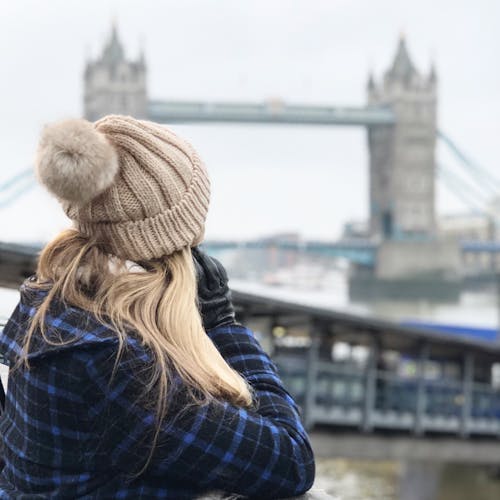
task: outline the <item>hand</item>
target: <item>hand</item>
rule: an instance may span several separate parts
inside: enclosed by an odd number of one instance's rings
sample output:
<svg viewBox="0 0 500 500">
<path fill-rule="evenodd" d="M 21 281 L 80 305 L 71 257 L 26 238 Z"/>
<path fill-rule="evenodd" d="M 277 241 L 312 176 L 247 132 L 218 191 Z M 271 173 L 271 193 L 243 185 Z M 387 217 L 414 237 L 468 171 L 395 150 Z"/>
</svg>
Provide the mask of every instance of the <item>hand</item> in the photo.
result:
<svg viewBox="0 0 500 500">
<path fill-rule="evenodd" d="M 193 247 L 192 250 L 193 259 L 197 275 L 198 287 L 198 298 L 204 329 L 208 330 L 222 325 L 235 324 L 235 313 L 231 298 L 231 293 L 228 286 L 228 278 L 226 270 L 218 260 L 210 256 L 197 247 Z"/>
</svg>

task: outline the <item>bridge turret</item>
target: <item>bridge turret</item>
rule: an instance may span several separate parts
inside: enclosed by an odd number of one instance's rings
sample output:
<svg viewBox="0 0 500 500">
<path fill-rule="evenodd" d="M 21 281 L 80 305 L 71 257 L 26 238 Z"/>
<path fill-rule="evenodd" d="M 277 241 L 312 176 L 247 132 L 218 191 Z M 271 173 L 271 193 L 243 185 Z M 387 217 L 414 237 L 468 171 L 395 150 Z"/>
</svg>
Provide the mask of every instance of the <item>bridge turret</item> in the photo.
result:
<svg viewBox="0 0 500 500">
<path fill-rule="evenodd" d="M 391 108 L 395 116 L 396 122 L 394 126 L 373 126 L 368 129 L 368 138 L 370 154 L 370 228 L 372 236 L 380 236 L 386 239 L 431 236 L 435 230 L 435 193 L 434 188 L 435 166 L 436 104 L 436 74 L 433 68 L 428 78 L 424 77 L 417 69 L 409 55 L 405 38 L 401 37 L 392 65 L 386 72 L 381 85 L 368 86 L 368 105 Z"/>
<path fill-rule="evenodd" d="M 103 51 L 102 56 L 102 61 L 109 65 L 116 65 L 124 61 L 125 61 L 125 55 L 123 47 L 120 41 L 118 36 L 116 23 L 113 23 L 112 27 L 111 36 L 109 41 L 106 45 Z"/>
<path fill-rule="evenodd" d="M 367 93 L 368 99 L 368 105 L 375 104 L 378 100 L 378 90 L 379 92 L 378 86 L 375 80 L 374 75 L 372 71 L 370 71 L 366 86 Z"/>
<path fill-rule="evenodd" d="M 114 113 L 131 115 L 137 118 L 143 118 L 147 117 L 146 65 L 144 55 L 142 51 L 137 61 L 127 60 L 124 48 L 119 37 L 117 28 L 114 22 L 110 36 L 99 58 L 87 62 L 84 74 L 84 116 L 89 120 L 93 121 L 107 114 Z"/>
<path fill-rule="evenodd" d="M 437 77 L 436 70 L 434 62 L 432 62 L 431 65 L 427 81 L 429 87 L 435 88 L 437 84 Z"/>
<path fill-rule="evenodd" d="M 421 78 L 413 63 L 410 58 L 407 48 L 404 36 L 401 36 L 393 63 L 390 69 L 385 74 L 384 80 L 386 87 L 395 86 L 401 86 L 405 88 L 411 88 L 419 85 Z"/>
<path fill-rule="evenodd" d="M 376 86 L 373 73 L 374 72 L 370 72 L 369 77 L 367 83 L 367 89 L 368 93 L 372 92 L 376 90 Z"/>
</svg>

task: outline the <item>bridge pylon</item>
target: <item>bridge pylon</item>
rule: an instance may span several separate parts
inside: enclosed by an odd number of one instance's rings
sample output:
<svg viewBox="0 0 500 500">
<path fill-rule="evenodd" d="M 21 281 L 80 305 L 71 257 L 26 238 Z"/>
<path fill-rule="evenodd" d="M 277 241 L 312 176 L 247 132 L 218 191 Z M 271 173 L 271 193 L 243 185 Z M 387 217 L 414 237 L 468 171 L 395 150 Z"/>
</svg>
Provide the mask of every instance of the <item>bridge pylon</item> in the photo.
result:
<svg viewBox="0 0 500 500">
<path fill-rule="evenodd" d="M 368 107 L 385 107 L 391 109 L 396 120 L 393 125 L 368 126 L 368 141 L 370 157 L 370 227 L 371 235 L 384 239 L 431 236 L 435 231 L 435 171 L 436 109 L 437 102 L 436 91 L 437 77 L 433 66 L 428 75 L 421 75 L 409 57 L 405 39 L 401 37 L 397 51 L 391 67 L 386 71 L 382 82 L 377 83 L 371 74 L 367 85 Z"/>
</svg>

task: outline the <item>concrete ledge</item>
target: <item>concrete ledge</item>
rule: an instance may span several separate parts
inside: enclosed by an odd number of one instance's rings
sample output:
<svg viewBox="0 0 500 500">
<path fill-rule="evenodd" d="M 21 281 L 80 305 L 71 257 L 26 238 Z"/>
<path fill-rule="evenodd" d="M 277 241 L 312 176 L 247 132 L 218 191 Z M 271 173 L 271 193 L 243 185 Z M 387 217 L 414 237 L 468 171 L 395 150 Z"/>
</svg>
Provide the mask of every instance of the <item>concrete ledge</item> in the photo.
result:
<svg viewBox="0 0 500 500">
<path fill-rule="evenodd" d="M 335 433 L 331 431 L 316 430 L 310 433 L 311 442 L 317 458 L 348 458 L 373 460 L 416 461 L 423 461 L 470 464 L 483 464 L 498 465 L 500 454 L 500 440 L 493 438 L 486 440 L 451 438 L 447 437 L 416 437 L 409 435 L 405 436 L 377 435 L 346 433 Z"/>
<path fill-rule="evenodd" d="M 334 498 L 322 490 L 313 489 L 303 495 L 289 498 L 283 500 L 331 500 Z M 197 497 L 197 500 L 236 500 L 245 498 L 238 495 L 228 495 L 215 493 L 200 497 Z"/>
</svg>

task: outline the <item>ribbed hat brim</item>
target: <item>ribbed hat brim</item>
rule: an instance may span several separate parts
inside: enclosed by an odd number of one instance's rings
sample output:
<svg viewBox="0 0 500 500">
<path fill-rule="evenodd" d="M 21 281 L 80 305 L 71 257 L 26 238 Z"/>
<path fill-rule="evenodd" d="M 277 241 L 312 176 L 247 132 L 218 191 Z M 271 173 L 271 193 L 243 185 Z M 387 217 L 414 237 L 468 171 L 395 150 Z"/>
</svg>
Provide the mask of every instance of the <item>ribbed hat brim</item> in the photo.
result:
<svg viewBox="0 0 500 500">
<path fill-rule="evenodd" d="M 165 210 L 154 216 L 137 221 L 111 222 L 93 222 L 74 220 L 76 226 L 82 233 L 97 239 L 108 252 L 119 257 L 136 261 L 156 259 L 170 254 L 187 246 L 194 246 L 200 243 L 204 235 L 204 228 L 209 205 L 210 185 L 209 179 L 204 166 L 196 155 L 196 162 L 193 167 L 193 176 L 191 184 L 179 203 L 170 209 Z"/>
</svg>

